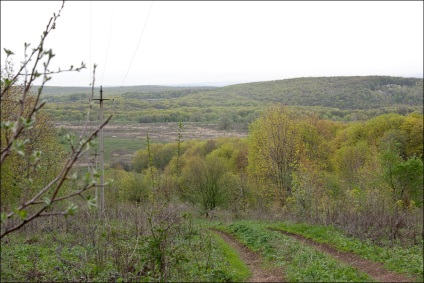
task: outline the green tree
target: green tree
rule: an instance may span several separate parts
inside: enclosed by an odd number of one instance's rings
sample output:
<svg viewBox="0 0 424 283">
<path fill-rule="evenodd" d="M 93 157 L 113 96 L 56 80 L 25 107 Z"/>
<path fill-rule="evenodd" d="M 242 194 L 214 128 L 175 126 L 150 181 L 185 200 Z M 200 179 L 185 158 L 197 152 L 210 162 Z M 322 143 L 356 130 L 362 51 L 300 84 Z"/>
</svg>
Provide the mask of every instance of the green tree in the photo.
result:
<svg viewBox="0 0 424 283">
<path fill-rule="evenodd" d="M 405 154 L 410 157 L 415 156 L 423 158 L 423 144 L 424 146 L 423 137 L 423 124 L 424 118 L 422 114 L 414 113 L 409 115 L 405 118 L 404 123 L 400 127 L 406 134 Z"/>
<path fill-rule="evenodd" d="M 105 177 L 113 181 L 109 184 L 110 196 L 110 203 L 116 207 L 120 204 L 124 202 L 136 202 L 140 203 L 147 199 L 150 192 L 147 187 L 143 185 L 144 178 L 141 173 L 129 172 L 122 170 L 111 169 L 105 172 Z"/>
<path fill-rule="evenodd" d="M 344 146 L 335 152 L 334 158 L 335 166 L 336 171 L 339 175 L 346 183 L 349 188 L 356 187 L 362 177 L 360 173 L 362 168 L 366 163 L 372 151 L 366 141 L 362 141 L 350 146 Z"/>
<path fill-rule="evenodd" d="M 268 187 L 267 191 L 262 193 L 269 195 L 273 198 L 284 204 L 287 197 L 291 194 L 292 184 L 292 175 L 300 159 L 301 139 L 298 120 L 293 112 L 286 107 L 281 105 L 277 105 L 268 109 L 264 115 L 251 124 L 249 136 L 248 172 L 255 182 L 262 187 Z M 269 190 L 269 188 L 273 188 L 273 192 Z"/>
<path fill-rule="evenodd" d="M 211 211 L 220 206 L 224 208 L 231 199 L 231 189 L 234 179 L 232 174 L 228 172 L 228 166 L 226 165 L 226 161 L 221 158 L 213 156 L 207 156 L 204 160 L 197 156 L 195 156 L 186 161 L 186 165 L 182 172 L 182 176 L 180 180 L 180 185 L 183 191 L 184 197 L 193 203 L 201 206 L 203 212 L 206 216 L 210 216 Z"/>
<path fill-rule="evenodd" d="M 384 179 L 391 189 L 393 201 L 398 203 L 402 208 L 407 208 L 415 205 L 422 206 L 423 200 L 423 163 L 421 159 L 414 156 L 405 160 L 400 157 L 396 149 L 389 147 L 384 153 L 383 151 L 381 158 L 384 170 Z M 414 204 L 410 202 L 414 200 Z"/>
</svg>

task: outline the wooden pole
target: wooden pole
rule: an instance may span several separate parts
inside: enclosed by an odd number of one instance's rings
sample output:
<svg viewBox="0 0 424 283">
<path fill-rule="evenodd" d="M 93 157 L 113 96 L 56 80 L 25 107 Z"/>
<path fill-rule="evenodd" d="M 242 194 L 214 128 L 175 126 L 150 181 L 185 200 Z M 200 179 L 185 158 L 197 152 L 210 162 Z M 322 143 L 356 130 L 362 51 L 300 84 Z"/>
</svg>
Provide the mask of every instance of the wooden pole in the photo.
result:
<svg viewBox="0 0 424 283">
<path fill-rule="evenodd" d="M 101 172 L 100 179 L 100 212 L 103 214 L 105 208 L 104 205 L 104 143 L 103 126 L 100 131 L 100 168 Z M 104 124 L 103 123 L 103 95 L 102 86 L 100 86 L 100 125 Z"/>
<path fill-rule="evenodd" d="M 100 169 L 101 173 L 100 178 L 100 183 L 98 197 L 98 201 L 100 213 L 103 214 L 105 210 L 104 191 L 104 143 L 103 126 L 100 130 L 99 134 L 100 138 L 100 150 L 99 154 L 100 164 Z M 110 100 L 108 99 L 104 99 L 103 97 L 103 93 L 102 86 L 100 86 L 100 99 L 93 99 L 95 100 L 99 100 L 100 104 L 100 125 L 104 124 L 103 123 L 103 100 Z"/>
</svg>

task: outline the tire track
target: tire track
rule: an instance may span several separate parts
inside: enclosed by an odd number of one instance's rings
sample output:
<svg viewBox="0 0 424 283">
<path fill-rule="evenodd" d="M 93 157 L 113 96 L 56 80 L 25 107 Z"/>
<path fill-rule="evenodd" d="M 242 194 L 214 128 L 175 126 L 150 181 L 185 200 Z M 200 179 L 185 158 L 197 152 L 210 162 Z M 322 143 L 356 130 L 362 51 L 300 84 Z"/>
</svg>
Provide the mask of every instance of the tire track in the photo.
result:
<svg viewBox="0 0 424 283">
<path fill-rule="evenodd" d="M 231 247 L 237 251 L 242 259 L 253 273 L 247 282 L 284 282 L 283 276 L 280 270 L 276 269 L 265 269 L 261 267 L 263 262 L 261 256 L 257 253 L 250 250 L 245 246 L 239 242 L 231 235 L 227 233 L 223 232 L 219 230 L 210 229 L 215 233 L 222 237 Z"/>
<path fill-rule="evenodd" d="M 400 274 L 387 270 L 382 263 L 373 262 L 359 256 L 353 253 L 347 252 L 343 252 L 336 249 L 327 244 L 321 243 L 316 242 L 301 235 L 273 228 L 267 228 L 273 231 L 277 231 L 283 234 L 294 238 L 308 245 L 312 246 L 336 259 L 357 269 L 368 274 L 372 278 L 377 281 L 382 282 L 412 282 L 415 280 L 412 278 L 408 278 Z"/>
</svg>

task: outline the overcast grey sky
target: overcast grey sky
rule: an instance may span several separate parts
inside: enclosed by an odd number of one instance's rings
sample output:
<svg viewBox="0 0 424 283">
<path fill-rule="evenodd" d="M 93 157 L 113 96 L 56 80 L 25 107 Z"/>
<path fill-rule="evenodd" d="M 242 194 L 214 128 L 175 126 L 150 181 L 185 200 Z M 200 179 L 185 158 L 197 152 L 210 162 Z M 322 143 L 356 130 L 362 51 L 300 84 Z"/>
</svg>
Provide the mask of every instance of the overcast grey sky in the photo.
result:
<svg viewBox="0 0 424 283">
<path fill-rule="evenodd" d="M 48 85 L 63 86 L 90 86 L 90 65 L 97 63 L 96 85 L 112 86 L 162 84 L 188 84 L 218 82 L 247 82 L 273 80 L 298 77 L 325 76 L 383 75 L 413 77 L 423 77 L 423 1 L 342 1 L 338 2 L 272 1 L 217 1 L 159 2 L 113 1 L 71 1 L 66 3 L 56 29 L 49 37 L 47 44 L 57 56 L 53 59 L 54 66 L 67 67 L 85 61 L 87 69 L 79 73 L 62 74 L 55 76 Z M 18 64 L 22 60 L 24 41 L 35 45 L 53 12 L 57 12 L 61 5 L 59 1 L 45 2 L 1 1 L 1 34 L 2 64 L 4 57 L 3 48 L 11 49 L 16 55 L 14 61 Z M 136 54 L 135 51 L 151 7 L 150 14 Z M 135 59 L 129 69 L 133 55 Z"/>
</svg>

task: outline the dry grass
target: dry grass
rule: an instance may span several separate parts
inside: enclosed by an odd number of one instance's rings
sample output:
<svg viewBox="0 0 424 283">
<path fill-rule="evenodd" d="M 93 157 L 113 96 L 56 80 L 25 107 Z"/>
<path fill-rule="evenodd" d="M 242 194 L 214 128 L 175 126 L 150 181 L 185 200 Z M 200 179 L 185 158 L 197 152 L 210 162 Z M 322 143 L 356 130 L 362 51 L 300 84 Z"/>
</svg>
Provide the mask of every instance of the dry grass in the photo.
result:
<svg viewBox="0 0 424 283">
<path fill-rule="evenodd" d="M 130 163 L 132 159 L 134 152 L 145 147 L 146 139 L 148 133 L 152 143 L 164 143 L 175 142 L 178 136 L 178 123 L 174 122 L 164 123 L 121 123 L 112 121 L 104 129 L 105 162 L 109 164 L 116 162 Z M 242 138 L 247 136 L 247 130 L 238 129 L 228 130 L 220 130 L 218 124 L 208 123 L 201 123 L 191 122 L 183 124 L 183 140 L 192 140 L 196 139 L 201 140 L 212 139 L 222 137 L 238 137 Z M 73 122 L 55 122 L 55 128 L 63 128 L 75 134 L 81 133 L 85 123 Z M 79 166 L 87 166 L 88 162 L 87 158 L 82 158 L 79 163 Z M 91 125 L 94 128 L 97 123 L 93 121 Z"/>
</svg>

